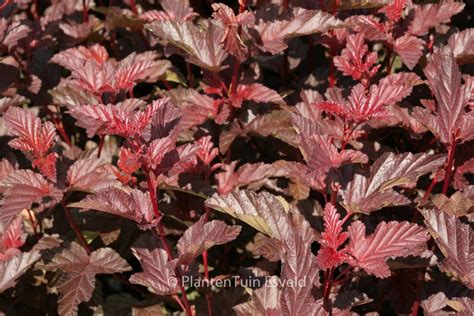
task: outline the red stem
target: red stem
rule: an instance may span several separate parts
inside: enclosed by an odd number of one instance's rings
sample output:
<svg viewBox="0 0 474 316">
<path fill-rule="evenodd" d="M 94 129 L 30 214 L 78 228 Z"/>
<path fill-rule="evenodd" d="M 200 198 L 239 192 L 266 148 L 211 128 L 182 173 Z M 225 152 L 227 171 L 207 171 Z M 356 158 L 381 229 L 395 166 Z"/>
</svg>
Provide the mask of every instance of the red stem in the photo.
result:
<svg viewBox="0 0 474 316">
<path fill-rule="evenodd" d="M 231 86 L 229 88 L 229 94 L 232 95 L 236 92 L 238 83 L 239 81 L 239 74 L 240 62 L 238 59 L 234 59 L 233 70 L 231 82 Z"/>
<path fill-rule="evenodd" d="M 73 217 L 64 200 L 64 198 L 60 203 L 64 210 L 67 219 L 70 226 L 76 235 L 77 238 L 82 246 L 86 251 L 89 255 L 90 255 L 92 251 L 83 235 L 82 234 L 80 230 L 74 221 Z"/>
<path fill-rule="evenodd" d="M 88 6 L 86 2 L 89 0 L 82 0 L 83 8 L 83 23 L 89 22 L 88 21 Z"/>
<path fill-rule="evenodd" d="M 332 280 L 333 268 L 329 269 L 331 270 L 326 270 L 325 275 L 323 287 L 324 291 L 324 298 L 323 303 L 326 310 L 328 311 L 331 316 L 332 312 L 332 309 L 329 304 L 329 297 L 332 285 Z"/>
<path fill-rule="evenodd" d="M 156 186 L 154 182 L 150 176 L 150 172 L 149 168 L 145 166 L 144 171 L 146 176 L 148 188 L 154 211 L 155 217 L 159 220 L 158 225 L 158 235 L 163 246 L 167 254 L 169 260 L 173 260 L 173 255 L 165 236 L 164 231 L 163 225 L 161 219 L 161 213 L 159 212 L 158 203 L 156 195 Z M 182 296 L 185 314 L 189 316 L 192 316 L 192 313 L 189 302 L 186 295 L 186 291 L 181 281 L 181 274 L 176 267 L 175 272 L 179 280 L 179 285 Z"/>
<path fill-rule="evenodd" d="M 188 79 L 189 86 L 192 87 L 194 86 L 194 77 L 192 72 L 192 68 L 190 63 L 186 62 L 187 79 Z"/>
<path fill-rule="evenodd" d="M 246 11 L 247 0 L 239 0 L 239 13 L 242 13 Z"/>
<path fill-rule="evenodd" d="M 204 271 L 205 280 L 209 281 L 210 280 L 209 276 L 208 261 L 208 254 L 207 250 L 205 250 L 202 255 L 203 259 Z M 206 293 L 205 296 L 207 304 L 208 312 L 208 316 L 212 316 L 213 315 L 212 298 L 210 294 L 211 293 Z M 206 205 L 205 208 L 205 220 L 207 223 L 209 216 L 209 209 Z"/>
<path fill-rule="evenodd" d="M 135 0 L 130 0 L 130 3 L 131 9 L 134 15 L 137 16 L 138 14 L 137 7 L 136 9 L 136 4 Z"/>
<path fill-rule="evenodd" d="M 10 2 L 12 0 L 5 0 L 5 2 L 0 5 L 0 11 L 4 9 Z"/>
<path fill-rule="evenodd" d="M 447 163 L 445 169 L 445 175 L 442 189 L 442 193 L 446 195 L 447 192 L 449 188 L 451 181 L 452 168 L 453 166 L 456 149 L 457 144 L 456 140 L 453 140 L 450 145 L 449 149 L 448 150 L 448 158 Z"/>
<path fill-rule="evenodd" d="M 289 0 L 283 0 L 282 4 L 285 11 L 288 10 L 289 6 Z"/>
</svg>

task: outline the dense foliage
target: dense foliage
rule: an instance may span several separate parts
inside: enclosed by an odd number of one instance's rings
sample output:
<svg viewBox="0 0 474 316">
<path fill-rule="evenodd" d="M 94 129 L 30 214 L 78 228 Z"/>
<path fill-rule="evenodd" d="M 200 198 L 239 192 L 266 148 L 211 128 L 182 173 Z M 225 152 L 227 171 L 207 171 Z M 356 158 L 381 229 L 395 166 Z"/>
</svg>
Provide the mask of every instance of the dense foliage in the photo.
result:
<svg viewBox="0 0 474 316">
<path fill-rule="evenodd" d="M 2 0 L 0 8 L 0 312 L 9 315 L 169 315 L 331 315 L 357 313 L 474 314 L 474 236 L 472 228 L 474 200 L 473 174 L 474 170 L 474 30 L 467 25 L 472 21 L 472 6 L 452 0 L 431 2 L 410 0 L 328 1 L 302 0 L 240 0 L 217 3 L 202 0 L 50 0 Z"/>
</svg>

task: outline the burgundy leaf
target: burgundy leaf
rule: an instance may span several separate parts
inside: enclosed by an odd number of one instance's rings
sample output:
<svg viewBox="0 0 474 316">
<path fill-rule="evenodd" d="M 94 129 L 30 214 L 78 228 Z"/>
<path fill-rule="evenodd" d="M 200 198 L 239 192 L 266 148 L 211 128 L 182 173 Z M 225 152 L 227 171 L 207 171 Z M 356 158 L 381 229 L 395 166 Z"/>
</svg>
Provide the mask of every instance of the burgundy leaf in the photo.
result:
<svg viewBox="0 0 474 316">
<path fill-rule="evenodd" d="M 223 42 L 224 49 L 239 60 L 243 62 L 246 58 L 247 52 L 247 47 L 239 34 L 238 27 L 251 26 L 255 24 L 255 17 L 253 13 L 248 11 L 241 13 L 236 16 L 231 8 L 224 4 L 217 3 L 213 3 L 212 7 L 214 11 L 213 16 L 215 19 L 221 21 L 225 28 L 226 28 L 225 35 Z"/>
<path fill-rule="evenodd" d="M 112 248 L 101 248 L 88 255 L 86 251 L 78 244 L 74 242 L 69 249 L 65 249 L 54 257 L 51 263 L 44 266 L 45 269 L 51 270 L 60 269 L 66 273 L 60 280 L 58 287 L 60 294 L 58 312 L 61 315 L 76 315 L 79 304 L 90 300 L 95 286 L 95 276 L 98 274 L 110 274 L 123 272 L 131 270 L 131 268 L 124 259 L 119 256 Z"/>
<path fill-rule="evenodd" d="M 220 69 L 222 62 L 226 59 L 227 55 L 221 44 L 225 35 L 224 29 L 220 26 L 210 22 L 203 26 L 206 28 L 199 28 L 190 22 L 159 21 L 149 24 L 148 26 L 152 32 L 162 39 L 180 48 L 185 54 L 188 61 L 198 66 L 211 71 L 216 71 Z"/>
<path fill-rule="evenodd" d="M 474 235 L 471 228 L 468 224 L 464 224 L 458 219 L 454 215 L 450 215 L 444 212 L 433 209 L 431 210 L 426 209 L 421 211 L 425 219 L 425 222 L 429 229 L 431 234 L 445 257 L 445 259 L 441 262 L 440 267 L 443 271 L 447 272 L 463 282 L 470 289 L 474 289 Z"/>
<path fill-rule="evenodd" d="M 467 94 L 465 90 L 466 86 L 461 86 L 461 74 L 452 51 L 448 45 L 433 54 L 429 64 L 425 67 L 424 71 L 437 102 L 437 107 L 434 115 L 422 110 L 421 108 L 417 108 L 414 113 L 416 118 L 423 124 L 427 126 L 443 143 L 449 144 L 455 141 L 465 141 L 474 137 L 473 133 L 474 127 L 471 113 L 466 112 L 464 108 L 467 102 L 466 98 Z"/>
<path fill-rule="evenodd" d="M 166 21 L 168 20 L 178 22 L 184 22 L 190 20 L 197 15 L 193 10 L 189 3 L 189 0 L 161 0 L 160 3 L 164 11 L 159 11 L 155 10 L 147 11 L 140 16 L 144 19 L 151 22 L 154 21 Z"/>
<path fill-rule="evenodd" d="M 341 21 L 335 18 L 331 14 L 315 10 L 309 10 L 298 7 L 294 7 L 285 12 L 275 20 L 269 21 L 258 21 L 255 28 L 258 33 L 259 48 L 266 52 L 274 54 L 280 53 L 287 48 L 285 40 L 290 38 L 318 33 L 323 33 L 330 29 L 336 28 L 341 25 Z M 259 12 L 257 12 L 257 21 L 259 18 Z M 272 18 L 274 19 L 274 14 Z"/>
<path fill-rule="evenodd" d="M 37 203 L 43 206 L 47 203 L 47 199 L 57 202 L 61 200 L 62 196 L 62 192 L 44 178 L 41 175 L 30 170 L 18 170 L 2 180 L 1 185 L 6 188 L 1 201 L 2 208 L 0 212 L 1 224 L 6 225 L 20 213 L 25 208 L 30 208 L 33 203 Z"/>
<path fill-rule="evenodd" d="M 130 278 L 130 283 L 139 284 L 145 286 L 158 295 L 171 295 L 179 292 L 179 288 L 178 279 L 175 274 L 174 270 L 176 265 L 176 261 L 170 261 L 165 250 L 159 248 L 151 249 L 133 247 L 132 250 L 135 256 L 139 260 L 143 270 L 143 272 L 133 274 Z"/>
<path fill-rule="evenodd" d="M 280 95 L 275 91 L 263 85 L 258 83 L 245 85 L 243 84 L 237 86 L 237 90 L 235 94 L 230 97 L 232 103 L 234 107 L 241 108 L 243 100 L 253 101 L 259 103 L 276 103 L 283 104 L 284 102 Z"/>
<path fill-rule="evenodd" d="M 12 257 L 6 261 L 0 261 L 0 293 L 13 286 L 16 284 L 16 280 L 28 270 L 41 256 L 38 250 L 25 253 L 20 253 L 16 256 Z"/>
<path fill-rule="evenodd" d="M 117 184 L 116 178 L 107 167 L 109 165 L 94 157 L 85 158 L 77 160 L 68 170 L 67 175 L 67 179 L 70 189 L 90 192 L 94 192 Z"/>
<path fill-rule="evenodd" d="M 420 176 L 426 173 L 435 171 L 445 162 L 445 156 L 441 155 L 415 154 L 407 153 L 395 156 L 394 154 L 388 153 L 380 157 L 371 167 L 371 173 L 369 177 L 365 177 L 357 173 L 353 179 L 342 192 L 346 209 L 356 212 L 370 213 L 372 211 L 391 205 L 407 204 L 409 200 L 392 189 L 395 186 L 401 186 L 409 184 L 416 180 Z"/>
<path fill-rule="evenodd" d="M 332 168 L 337 168 L 345 164 L 352 163 L 366 163 L 368 160 L 367 156 L 361 152 L 353 150 L 343 150 L 339 151 L 333 143 L 331 139 L 324 135 L 304 136 L 301 139 L 300 148 L 310 168 L 321 174 L 325 174 Z"/>
<path fill-rule="evenodd" d="M 241 227 L 237 225 L 231 226 L 222 221 L 216 220 L 205 223 L 206 219 L 203 215 L 198 221 L 187 229 L 178 241 L 177 246 L 179 257 L 178 264 L 182 264 L 187 265 L 203 252 L 214 246 L 227 243 L 235 239 L 240 233 Z"/>
<path fill-rule="evenodd" d="M 129 189 L 128 192 L 122 189 L 116 188 L 107 188 L 88 196 L 80 202 L 76 202 L 68 205 L 68 207 L 73 207 L 96 210 L 117 215 L 134 221 L 146 228 L 148 224 L 152 224 L 154 215 L 152 203 L 148 192 L 143 192 L 137 189 Z"/>
</svg>

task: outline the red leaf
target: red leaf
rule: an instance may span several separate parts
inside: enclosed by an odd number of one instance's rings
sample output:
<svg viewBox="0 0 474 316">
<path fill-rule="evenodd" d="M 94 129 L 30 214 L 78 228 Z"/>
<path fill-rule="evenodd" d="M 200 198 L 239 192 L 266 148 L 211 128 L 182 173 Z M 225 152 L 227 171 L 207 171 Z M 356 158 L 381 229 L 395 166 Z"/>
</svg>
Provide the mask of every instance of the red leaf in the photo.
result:
<svg viewBox="0 0 474 316">
<path fill-rule="evenodd" d="M 437 107 L 434 116 L 429 113 L 417 108 L 414 113 L 415 117 L 424 125 L 426 125 L 444 144 L 449 144 L 455 141 L 466 141 L 474 137 L 474 126 L 472 118 L 472 112 L 466 112 L 465 107 L 468 101 L 466 98 L 469 95 L 465 89 L 469 86 L 461 86 L 461 74 L 452 51 L 448 45 L 433 54 L 429 64 L 425 67 L 424 71 L 429 83 L 429 85 L 437 101 Z"/>
<path fill-rule="evenodd" d="M 239 60 L 245 61 L 248 49 L 239 35 L 239 27 L 252 26 L 255 22 L 255 17 L 252 12 L 246 11 L 235 16 L 234 12 L 227 5 L 219 3 L 213 3 L 212 7 L 214 11 L 213 16 L 215 19 L 221 21 L 226 29 L 223 41 L 224 49 Z"/>
<path fill-rule="evenodd" d="M 347 42 L 346 47 L 342 51 L 340 56 L 333 57 L 334 65 L 347 76 L 351 76 L 355 80 L 363 80 L 363 82 L 367 82 L 377 71 L 380 65 L 374 66 L 378 57 L 376 52 L 371 52 L 367 54 L 368 50 L 368 46 L 363 43 L 365 38 L 363 33 L 358 33 L 354 35 L 349 35 L 346 39 Z"/>
<path fill-rule="evenodd" d="M 390 22 L 396 22 L 401 18 L 402 12 L 407 2 L 407 0 L 395 0 L 390 4 L 385 6 L 381 9 L 378 11 L 385 14 Z"/>
<path fill-rule="evenodd" d="M 197 15 L 193 10 L 189 3 L 189 0 L 161 0 L 160 3 L 164 11 L 150 10 L 141 15 L 141 19 L 142 18 L 150 22 L 157 21 L 169 21 L 184 22 L 190 20 Z"/>
<path fill-rule="evenodd" d="M 177 246 L 179 256 L 178 260 L 178 264 L 188 265 L 198 256 L 211 247 L 227 243 L 235 239 L 240 233 L 241 227 L 237 225 L 231 226 L 222 221 L 216 220 L 205 223 L 206 219 L 203 215 L 198 221 L 186 230 L 178 241 Z"/>
<path fill-rule="evenodd" d="M 347 260 L 352 266 L 358 267 L 363 269 L 368 273 L 380 278 L 385 278 L 391 275 L 389 267 L 386 263 L 387 258 L 402 257 L 419 254 L 425 246 L 425 242 L 429 239 L 428 235 L 425 229 L 415 224 L 411 224 L 407 222 L 383 222 L 378 225 L 374 233 L 366 237 L 365 227 L 363 223 L 359 221 L 355 221 L 349 226 L 348 230 L 350 241 L 345 251 L 350 255 Z"/>
<path fill-rule="evenodd" d="M 348 234 L 342 232 L 344 222 L 338 218 L 341 218 L 336 209 L 332 204 L 328 203 L 325 207 L 323 220 L 325 229 L 321 236 L 322 238 L 320 241 L 321 247 L 316 258 L 317 263 L 319 268 L 326 270 L 337 266 L 343 263 L 346 259 L 346 253 L 337 250 L 348 238 Z"/>
<path fill-rule="evenodd" d="M 21 217 L 17 217 L 13 220 L 5 227 L 0 226 L 0 261 L 6 261 L 15 256 L 21 252 L 18 248 L 19 248 L 24 244 L 23 231 L 23 220 Z"/>
<path fill-rule="evenodd" d="M 250 84 L 247 85 L 241 84 L 237 86 L 237 90 L 235 94 L 230 96 L 231 101 L 233 106 L 239 108 L 241 107 L 244 100 L 253 101 L 260 103 L 276 103 L 283 104 L 284 102 L 280 95 L 275 91 L 263 85 L 258 83 Z"/>
<path fill-rule="evenodd" d="M 31 154 L 32 157 L 33 167 L 38 167 L 41 173 L 54 181 L 56 178 L 56 154 L 52 153 L 48 154 L 55 142 L 56 138 L 56 131 L 53 124 L 49 122 L 42 123 L 40 119 L 35 116 L 32 112 L 20 108 L 10 107 L 3 117 L 12 134 L 18 137 L 8 143 L 10 146 L 20 150 L 27 154 Z"/>
<path fill-rule="evenodd" d="M 124 259 L 111 248 L 100 248 L 89 255 L 78 243 L 72 242 L 70 249 L 65 249 L 60 253 L 54 256 L 52 262 L 44 266 L 44 268 L 50 270 L 60 269 L 67 273 L 59 281 L 58 289 L 60 293 L 58 312 L 61 315 L 66 315 L 71 316 L 77 314 L 79 304 L 90 300 L 95 286 L 95 276 L 98 274 L 110 274 L 123 272 L 131 270 L 131 268 Z"/>
</svg>

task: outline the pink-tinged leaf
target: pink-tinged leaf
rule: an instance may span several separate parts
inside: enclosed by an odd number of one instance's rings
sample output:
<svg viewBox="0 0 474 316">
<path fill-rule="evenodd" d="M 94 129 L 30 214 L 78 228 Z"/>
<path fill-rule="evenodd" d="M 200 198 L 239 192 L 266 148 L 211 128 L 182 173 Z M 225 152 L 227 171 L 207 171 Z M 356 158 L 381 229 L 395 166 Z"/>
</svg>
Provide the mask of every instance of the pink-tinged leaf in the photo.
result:
<svg viewBox="0 0 474 316">
<path fill-rule="evenodd" d="M 156 139 L 150 143 L 146 153 L 145 160 L 147 165 L 153 169 L 156 169 L 160 164 L 166 154 L 175 149 L 175 142 L 174 138 L 170 137 L 163 137 L 165 138 Z"/>
<path fill-rule="evenodd" d="M 411 70 L 417 65 L 420 58 L 423 54 L 424 45 L 424 41 L 418 37 L 405 34 L 405 35 L 396 39 L 394 43 L 394 51 L 398 54 L 405 65 Z"/>
<path fill-rule="evenodd" d="M 314 240 L 312 229 L 308 222 L 299 214 L 290 212 L 286 215 L 290 224 L 288 233 L 284 240 L 282 240 L 285 252 L 282 256 L 281 278 L 283 282 L 294 282 L 292 287 L 287 285 L 282 288 L 280 300 L 281 310 L 281 315 L 311 315 L 317 308 L 316 298 L 313 294 L 314 288 L 320 287 L 319 280 L 319 271 L 316 258 L 311 251 L 311 245 Z"/>
<path fill-rule="evenodd" d="M 369 93 L 366 95 L 364 87 L 360 84 L 354 87 L 348 99 L 349 103 L 348 115 L 351 120 L 358 121 L 363 121 L 374 118 L 380 117 L 385 115 L 384 106 L 393 104 L 400 101 L 411 93 L 413 86 L 420 83 L 417 75 L 413 73 L 404 73 L 402 72 L 385 77 L 376 85 L 371 85 Z"/>
<path fill-rule="evenodd" d="M 363 84 L 358 84 L 353 88 L 346 104 L 341 104 L 337 102 L 331 102 L 325 101 L 316 103 L 316 106 L 322 110 L 328 111 L 347 119 L 356 122 L 361 122 L 386 116 L 387 114 L 385 107 L 399 102 L 410 94 L 414 86 L 421 83 L 420 79 L 416 74 L 412 73 L 400 72 L 402 73 L 393 74 L 383 78 L 377 85 L 371 85 L 368 94 Z"/>
<path fill-rule="evenodd" d="M 141 19 L 142 18 L 150 22 L 157 21 L 167 21 L 184 22 L 190 20 L 197 15 L 193 10 L 189 3 L 189 0 L 161 0 L 160 3 L 164 11 L 150 10 L 141 15 Z"/>
<path fill-rule="evenodd" d="M 348 245 L 345 249 L 349 255 L 348 261 L 350 265 L 364 269 L 368 273 L 380 278 L 385 278 L 391 275 L 390 269 L 386 262 L 389 258 L 404 257 L 421 253 L 429 236 L 427 232 L 424 228 L 417 225 L 406 222 L 383 222 L 378 225 L 374 233 L 366 237 L 365 227 L 363 223 L 359 221 L 355 221 L 349 226 L 348 231 L 350 240 Z"/>
<path fill-rule="evenodd" d="M 7 159 L 3 158 L 0 161 L 0 182 L 4 179 L 9 175 L 17 170 L 17 166 L 12 165 Z M 0 187 L 0 193 L 3 193 L 3 190 L 1 186 Z"/>
<path fill-rule="evenodd" d="M 180 129 L 188 129 L 201 124 L 208 119 L 213 118 L 218 115 L 218 105 L 217 100 L 214 99 L 193 89 L 177 88 L 166 93 L 181 110 L 182 114 L 180 124 Z"/>
<path fill-rule="evenodd" d="M 93 192 L 113 186 L 118 183 L 115 176 L 105 167 L 108 165 L 95 157 L 86 158 L 77 160 L 68 170 L 67 175 L 67 179 L 69 186 L 69 190 L 76 190 L 89 192 Z"/>
<path fill-rule="evenodd" d="M 409 31 L 411 34 L 420 36 L 425 34 L 432 28 L 444 23 L 448 23 L 453 15 L 455 15 L 462 11 L 465 5 L 461 2 L 456 2 L 452 0 L 444 0 L 439 3 L 428 4 L 424 5 L 414 5 L 414 16 L 409 27 Z"/>
<path fill-rule="evenodd" d="M 433 315 L 443 313 L 443 308 L 445 308 L 448 302 L 448 298 L 446 296 L 443 292 L 439 292 L 436 294 L 434 294 L 429 297 L 421 302 L 420 307 L 422 307 L 426 315 Z"/>
<path fill-rule="evenodd" d="M 167 42 L 180 48 L 185 54 L 187 61 L 208 70 L 213 71 L 219 71 L 222 63 L 228 55 L 221 44 L 225 34 L 225 30 L 220 26 L 210 22 L 200 28 L 191 22 L 159 21 L 161 22 L 154 22 L 148 25 L 150 30 L 159 37 Z"/>
<path fill-rule="evenodd" d="M 214 143 L 212 141 L 212 137 L 209 135 L 203 137 L 196 141 L 197 145 L 198 143 L 199 148 L 197 152 L 197 156 L 202 163 L 206 166 L 210 166 L 215 157 L 219 154 L 219 149 L 214 147 Z"/>
<path fill-rule="evenodd" d="M 221 153 L 226 153 L 234 140 L 239 137 L 250 136 L 254 134 L 260 135 L 266 137 L 271 136 L 296 147 L 297 145 L 297 137 L 291 122 L 291 117 L 287 111 L 277 111 L 279 110 L 257 116 L 247 124 L 243 125 L 236 122 L 233 123 L 229 131 L 223 131 L 220 136 L 219 143 L 219 148 Z"/>
<path fill-rule="evenodd" d="M 21 253 L 11 258 L 6 261 L 0 261 L 0 293 L 11 287 L 12 287 L 16 284 L 16 280 L 28 270 L 35 262 L 41 258 L 39 251 L 34 251 L 26 253 Z"/>
<path fill-rule="evenodd" d="M 23 231 L 23 220 L 21 217 L 17 217 L 13 220 L 5 227 L 0 226 L 0 261 L 4 261 L 8 260 L 12 257 L 20 253 L 19 248 L 24 244 Z"/>
<path fill-rule="evenodd" d="M 344 20 L 344 23 L 348 25 L 353 25 L 354 30 L 359 33 L 360 32 L 364 34 L 367 40 L 375 41 L 384 40 L 388 40 L 389 36 L 386 33 L 385 28 L 385 24 L 380 22 L 377 18 L 371 15 L 355 15 L 357 16 L 352 16 Z"/>
<path fill-rule="evenodd" d="M 353 150 L 343 150 L 339 151 L 330 138 L 324 135 L 315 135 L 311 136 L 303 135 L 299 146 L 310 168 L 316 172 L 323 174 L 327 173 L 332 168 L 337 168 L 345 164 L 352 163 L 365 163 L 368 161 L 368 157 L 361 152 Z"/>
<path fill-rule="evenodd" d="M 455 33 L 449 38 L 449 45 L 453 51 L 453 53 L 456 58 L 457 62 L 462 64 L 467 63 L 472 63 L 474 59 L 474 28 L 470 28 L 461 32 Z"/>
<path fill-rule="evenodd" d="M 81 46 L 76 47 L 67 49 L 53 56 L 50 61 L 58 64 L 72 71 L 76 69 L 76 64 L 73 62 L 78 60 L 84 63 L 89 60 L 92 60 L 99 64 L 103 64 L 108 60 L 109 56 L 105 48 L 98 44 L 89 47 Z"/>
<path fill-rule="evenodd" d="M 421 153 L 417 154 L 405 153 L 397 156 L 392 153 L 383 154 L 372 166 L 369 178 L 359 174 L 355 175 L 353 180 L 349 183 L 345 189 L 341 191 L 344 201 L 345 208 L 354 212 L 370 213 L 372 211 L 391 205 L 400 205 L 408 203 L 410 201 L 402 195 L 394 191 L 392 187 L 407 185 L 414 182 L 420 176 L 426 173 L 435 171 L 445 162 L 445 155 L 432 155 Z"/>
<path fill-rule="evenodd" d="M 213 17 L 221 22 L 226 29 L 223 44 L 225 50 L 242 62 L 246 59 L 248 49 L 239 34 L 239 27 L 252 26 L 255 22 L 255 17 L 253 13 L 248 11 L 241 13 L 236 16 L 231 8 L 224 4 L 219 3 L 215 3 L 211 5 L 214 11 Z"/>
<path fill-rule="evenodd" d="M 376 52 L 372 52 L 368 53 L 368 46 L 363 43 L 365 38 L 363 33 L 358 33 L 353 35 L 349 35 L 346 39 L 347 41 L 346 48 L 343 49 L 340 56 L 334 57 L 334 65 L 347 76 L 351 76 L 355 80 L 362 80 L 365 82 L 373 76 L 377 71 L 380 65 L 375 66 L 378 57 Z"/>
<path fill-rule="evenodd" d="M 243 165 L 236 171 L 237 161 L 233 161 L 230 165 L 225 165 L 221 166 L 225 171 L 216 174 L 216 178 L 218 185 L 217 191 L 221 194 L 227 194 L 231 192 L 240 187 L 244 186 L 263 180 L 268 177 L 276 174 L 275 168 L 270 164 L 266 164 L 262 163 L 252 164 L 248 163 Z"/>
<path fill-rule="evenodd" d="M 309 10 L 298 7 L 292 7 L 277 18 L 276 20 L 273 13 L 271 21 L 261 19 L 254 28 L 259 33 L 256 40 L 260 49 L 273 54 L 278 54 L 287 48 L 286 40 L 293 37 L 303 36 L 318 33 L 323 33 L 330 29 L 338 27 L 342 25 L 341 21 L 333 17 L 333 15 L 322 11 L 314 10 Z M 257 20 L 260 18 L 259 14 L 265 15 L 265 11 L 257 13 Z"/>
<path fill-rule="evenodd" d="M 90 301 L 95 285 L 95 276 L 98 274 L 108 274 L 119 273 L 131 270 L 131 268 L 123 258 L 111 248 L 101 248 L 88 255 L 86 251 L 78 244 L 73 242 L 69 249 L 65 249 L 60 253 L 54 256 L 53 261 L 43 267 L 48 270 L 54 270 L 59 269 L 64 271 L 65 273 L 61 279 L 58 288 L 60 295 L 58 302 L 58 314 L 71 316 L 77 314 L 79 303 Z"/>
<path fill-rule="evenodd" d="M 21 21 L 16 21 L 12 23 L 11 23 L 5 31 L 6 32 L 2 32 L 1 39 L 2 39 L 1 43 L 9 49 L 10 49 L 17 45 L 19 41 L 27 37 L 28 35 L 32 30 L 29 26 L 26 25 L 21 23 Z M 5 21 L 3 18 L 1 20 Z"/>
<path fill-rule="evenodd" d="M 231 226 L 222 221 L 216 220 L 205 223 L 206 219 L 203 215 L 198 221 L 186 230 L 178 241 L 177 246 L 179 256 L 178 260 L 178 264 L 182 264 L 187 265 L 203 252 L 215 246 L 224 244 L 234 240 L 240 233 L 242 227 L 237 225 Z"/>
<path fill-rule="evenodd" d="M 342 225 L 344 224 L 342 220 L 340 220 L 340 216 L 336 208 L 331 204 L 329 203 L 325 205 L 323 221 L 324 219 L 324 231 L 321 236 L 322 237 L 320 241 L 321 247 L 316 258 L 317 263 L 319 268 L 325 270 L 335 267 L 343 263 L 347 256 L 341 251 L 337 249 L 348 239 L 348 234 L 341 231 L 343 230 Z"/>
<path fill-rule="evenodd" d="M 233 106 L 239 108 L 242 106 L 242 101 L 253 101 L 259 103 L 274 103 L 283 104 L 284 102 L 280 95 L 275 91 L 263 85 L 258 83 L 245 85 L 243 84 L 237 86 L 237 90 L 235 94 L 230 97 Z"/>
<path fill-rule="evenodd" d="M 402 12 L 404 8 L 407 3 L 407 0 L 394 0 L 391 4 L 384 6 L 381 10 L 380 8 L 379 12 L 384 13 L 390 22 L 396 22 L 401 18 Z"/>
<path fill-rule="evenodd" d="M 127 90 L 132 89 L 136 81 L 145 79 L 151 72 L 155 66 L 155 62 L 149 59 L 145 59 L 135 53 L 132 53 L 118 63 L 115 74 L 115 89 L 118 90 L 122 89 Z"/>
<path fill-rule="evenodd" d="M 277 276 L 271 276 L 261 288 L 255 289 L 252 290 L 252 299 L 248 302 L 242 303 L 233 307 L 233 309 L 238 316 L 246 316 L 255 315 L 262 316 L 260 315 L 275 316 L 280 315 L 280 299 L 281 291 L 278 285 L 281 281 Z"/>
<path fill-rule="evenodd" d="M 474 289 L 474 235 L 471 228 L 468 224 L 464 224 L 453 215 L 434 209 L 430 210 L 426 209 L 421 211 L 432 236 L 445 257 L 440 264 L 440 268 L 444 271 L 449 273 L 464 283 L 469 289 Z"/>
<path fill-rule="evenodd" d="M 76 124 L 81 127 L 86 128 L 88 136 L 91 137 L 95 134 L 103 135 L 108 134 L 114 134 L 126 137 L 130 137 L 137 134 L 141 134 L 150 123 L 153 116 L 161 106 L 170 100 L 167 98 L 157 100 L 150 104 L 142 111 L 135 111 L 131 112 L 126 108 L 119 105 L 108 104 L 86 105 L 74 108 L 70 110 L 70 114 L 77 120 Z"/>
<path fill-rule="evenodd" d="M 176 261 L 169 261 L 166 251 L 160 248 L 149 249 L 143 248 L 133 247 L 132 250 L 135 256 L 140 262 L 143 272 L 133 274 L 130 278 L 130 282 L 134 284 L 139 284 L 145 286 L 151 291 L 159 295 L 171 295 L 179 292 L 179 280 L 176 276 L 175 271 Z"/>
<path fill-rule="evenodd" d="M 256 233 L 251 250 L 255 255 L 259 255 L 271 262 L 276 262 L 281 260 L 281 255 L 283 252 L 283 246 L 282 242 L 274 238 L 267 237 L 261 233 Z"/>
<path fill-rule="evenodd" d="M 165 156 L 156 170 L 157 173 L 166 173 L 168 177 L 165 182 L 171 185 L 176 185 L 179 175 L 195 168 L 198 163 L 197 154 L 199 147 L 198 145 L 192 143 L 188 143 L 177 147 L 175 151 L 170 152 L 169 154 Z"/>
<path fill-rule="evenodd" d="M 128 192 L 122 189 L 116 188 L 107 188 L 88 196 L 81 201 L 70 204 L 67 207 L 72 207 L 96 210 L 109 213 L 129 219 L 138 223 L 141 227 L 146 228 L 148 224 L 153 224 L 153 218 L 154 216 L 152 203 L 148 192 L 144 192 L 137 189 L 129 189 Z"/>
<path fill-rule="evenodd" d="M 41 173 L 54 181 L 56 178 L 56 154 L 52 153 L 48 154 L 55 142 L 56 138 L 56 131 L 53 124 L 49 122 L 42 123 L 40 119 L 35 116 L 32 112 L 21 108 L 10 107 L 3 117 L 5 122 L 10 131 L 16 138 L 9 142 L 10 146 L 20 150 L 29 155 L 34 167 L 37 167 Z"/>
<path fill-rule="evenodd" d="M 465 141 L 474 137 L 473 133 L 474 127 L 472 120 L 472 114 L 466 112 L 464 108 L 467 102 L 466 97 L 467 95 L 465 90 L 466 86 L 461 86 L 461 74 L 454 55 L 449 46 L 439 49 L 433 55 L 429 64 L 425 67 L 424 71 L 429 83 L 429 85 L 437 101 L 437 108 L 434 116 L 420 109 L 414 112 L 415 116 L 420 122 L 428 127 L 443 143 L 448 144 L 454 141 Z"/>
<path fill-rule="evenodd" d="M 2 206 L 0 213 L 1 224 L 6 225 L 13 219 L 25 208 L 30 208 L 33 203 L 37 203 L 43 206 L 49 201 L 58 202 L 62 197 L 62 192 L 44 178 L 41 175 L 30 170 L 18 170 L 4 179 L 3 180 L 0 185 L 6 188 L 2 199 L 0 203 Z"/>
</svg>

